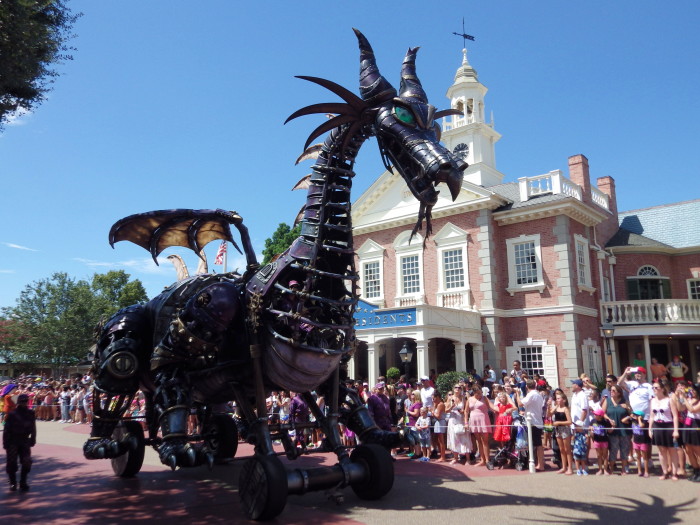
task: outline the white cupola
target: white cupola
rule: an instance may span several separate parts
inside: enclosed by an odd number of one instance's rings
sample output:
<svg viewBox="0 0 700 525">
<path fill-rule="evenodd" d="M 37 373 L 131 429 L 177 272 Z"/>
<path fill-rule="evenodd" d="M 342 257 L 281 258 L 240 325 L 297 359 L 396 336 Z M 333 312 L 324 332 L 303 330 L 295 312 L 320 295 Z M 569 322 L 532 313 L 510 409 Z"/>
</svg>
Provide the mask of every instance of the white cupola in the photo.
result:
<svg viewBox="0 0 700 525">
<path fill-rule="evenodd" d="M 446 94 L 450 102 L 450 107 L 462 111 L 464 115 L 443 118 L 442 140 L 451 151 L 460 156 L 470 165 L 465 172 L 465 180 L 484 187 L 500 184 L 504 175 L 496 170 L 495 155 L 495 144 L 502 136 L 493 129 L 493 118 L 490 124 L 485 122 L 485 112 L 484 99 L 488 89 L 479 82 L 476 71 L 467 61 L 467 50 L 463 49 L 462 62 L 455 75 L 453 84 L 449 87 Z"/>
</svg>

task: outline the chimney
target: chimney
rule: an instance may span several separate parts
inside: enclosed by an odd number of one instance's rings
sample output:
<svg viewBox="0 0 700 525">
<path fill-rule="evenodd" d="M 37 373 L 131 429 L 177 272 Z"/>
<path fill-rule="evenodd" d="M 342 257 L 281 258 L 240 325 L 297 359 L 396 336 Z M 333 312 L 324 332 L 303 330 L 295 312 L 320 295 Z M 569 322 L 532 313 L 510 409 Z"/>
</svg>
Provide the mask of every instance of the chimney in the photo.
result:
<svg viewBox="0 0 700 525">
<path fill-rule="evenodd" d="M 597 178 L 597 186 L 600 191 L 608 196 L 608 203 L 610 214 L 609 218 L 605 220 L 596 227 L 598 234 L 598 240 L 602 246 L 605 246 L 609 240 L 618 230 L 619 226 L 615 182 L 613 178 L 609 176 Z"/>
<path fill-rule="evenodd" d="M 568 161 L 569 167 L 569 176 L 570 180 L 581 187 L 582 191 L 582 201 L 588 204 L 592 203 L 588 160 L 584 155 L 580 154 L 569 157 Z"/>
</svg>

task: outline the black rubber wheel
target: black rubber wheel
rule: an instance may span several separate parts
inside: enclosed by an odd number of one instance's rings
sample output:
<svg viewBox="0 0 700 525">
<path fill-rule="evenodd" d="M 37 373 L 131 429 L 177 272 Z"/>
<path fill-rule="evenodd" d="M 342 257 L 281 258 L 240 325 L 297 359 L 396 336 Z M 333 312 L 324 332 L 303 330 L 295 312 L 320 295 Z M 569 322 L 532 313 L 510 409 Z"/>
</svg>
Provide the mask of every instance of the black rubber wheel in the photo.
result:
<svg viewBox="0 0 700 525">
<path fill-rule="evenodd" d="M 210 425 L 206 434 L 206 443 L 212 451 L 216 461 L 223 461 L 235 457 L 238 445 L 238 430 L 236 425 L 232 418 L 224 414 L 217 414 L 212 417 Z"/>
<path fill-rule="evenodd" d="M 140 470 L 144 461 L 145 447 L 144 433 L 140 423 L 133 421 L 120 421 L 113 432 L 112 437 L 115 441 L 122 441 L 128 434 L 136 441 L 134 449 L 130 447 L 125 454 L 111 459 L 111 463 L 114 473 L 120 477 L 126 478 L 135 476 Z"/>
<path fill-rule="evenodd" d="M 522 471 L 525 469 L 525 465 L 523 462 L 519 461 L 518 460 L 515 464 L 515 469 L 518 471 Z"/>
<path fill-rule="evenodd" d="M 351 455 L 351 462 L 364 464 L 367 474 L 366 478 L 360 482 L 351 483 L 351 488 L 360 499 L 367 500 L 374 500 L 379 499 L 386 495 L 393 488 L 394 476 L 394 467 L 390 454 L 384 447 L 374 444 L 364 444 L 355 448 Z"/>
<path fill-rule="evenodd" d="M 488 462 L 487 462 L 486 466 L 488 470 L 494 470 L 495 465 L 494 464 L 494 463 L 490 461 Z"/>
<path fill-rule="evenodd" d="M 285 508 L 288 494 L 287 473 L 285 468 L 277 457 L 257 455 L 244 463 L 239 478 L 239 495 L 244 513 L 250 520 L 263 521 L 272 519 L 279 515 Z"/>
</svg>

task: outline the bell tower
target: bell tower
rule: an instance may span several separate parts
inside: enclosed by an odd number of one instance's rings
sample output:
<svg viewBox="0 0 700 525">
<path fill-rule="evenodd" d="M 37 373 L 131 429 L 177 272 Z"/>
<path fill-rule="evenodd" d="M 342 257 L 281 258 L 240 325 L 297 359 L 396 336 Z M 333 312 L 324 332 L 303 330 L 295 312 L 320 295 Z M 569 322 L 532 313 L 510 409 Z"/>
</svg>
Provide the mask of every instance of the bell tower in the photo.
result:
<svg viewBox="0 0 700 525">
<path fill-rule="evenodd" d="M 502 136 L 494 130 L 493 119 L 490 124 L 486 122 L 484 100 L 488 88 L 479 82 L 476 71 L 467 61 L 467 50 L 463 49 L 463 57 L 462 62 L 455 75 L 453 84 L 448 88 L 446 96 L 450 101 L 450 108 L 462 110 L 463 116 L 446 117 L 443 121 L 442 140 L 451 151 L 460 156 L 470 165 L 464 173 L 464 179 L 474 184 L 486 187 L 502 183 L 504 175 L 496 170 L 495 155 L 495 144 Z"/>
</svg>

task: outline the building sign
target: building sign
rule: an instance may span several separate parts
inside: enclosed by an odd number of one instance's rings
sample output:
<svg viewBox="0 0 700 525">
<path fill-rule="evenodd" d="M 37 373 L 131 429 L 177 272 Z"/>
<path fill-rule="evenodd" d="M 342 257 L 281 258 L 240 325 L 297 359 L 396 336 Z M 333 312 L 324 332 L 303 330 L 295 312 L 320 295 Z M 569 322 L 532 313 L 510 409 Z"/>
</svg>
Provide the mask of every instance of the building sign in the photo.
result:
<svg viewBox="0 0 700 525">
<path fill-rule="evenodd" d="M 355 329 L 359 330 L 377 328 L 383 328 L 412 326 L 416 325 L 416 308 L 403 308 L 399 309 L 381 310 L 375 305 L 359 300 L 356 309 L 354 316 L 355 320 Z"/>
</svg>

